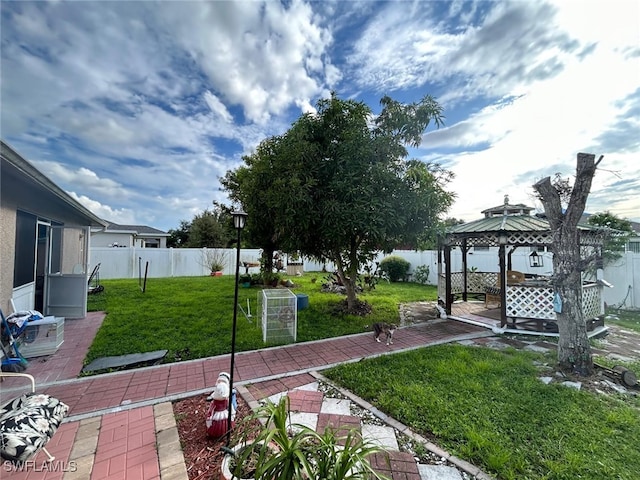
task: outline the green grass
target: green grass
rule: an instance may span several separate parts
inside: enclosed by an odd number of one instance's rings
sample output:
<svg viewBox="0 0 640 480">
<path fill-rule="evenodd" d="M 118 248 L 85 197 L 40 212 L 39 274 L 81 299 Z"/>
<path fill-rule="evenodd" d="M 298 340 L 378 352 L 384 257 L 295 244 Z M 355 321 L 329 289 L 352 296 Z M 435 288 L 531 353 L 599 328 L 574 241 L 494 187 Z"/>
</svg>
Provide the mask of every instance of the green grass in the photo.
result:
<svg viewBox="0 0 640 480">
<path fill-rule="evenodd" d="M 88 310 L 93 311 L 106 311 L 107 315 L 87 355 L 86 362 L 105 356 L 119 355 L 165 349 L 170 350 L 165 361 L 173 362 L 178 351 L 183 360 L 230 353 L 233 312 L 234 276 L 216 277 L 192 277 L 149 279 L 143 294 L 136 279 L 114 280 L 103 280 L 104 292 L 88 296 Z M 363 293 L 358 296 L 372 305 L 373 312 L 365 317 L 335 314 L 335 305 L 345 297 L 335 294 L 322 293 L 320 290 L 324 275 L 320 273 L 307 273 L 302 277 L 292 277 L 296 284 L 292 291 L 309 295 L 309 308 L 298 312 L 298 342 L 302 342 L 364 332 L 367 325 L 380 321 L 397 322 L 399 318 L 399 303 L 436 299 L 436 287 L 410 283 L 381 283 L 372 291 Z M 239 288 L 239 304 L 245 309 L 249 298 L 253 317 L 248 321 L 239 309 L 237 322 L 236 351 L 265 348 L 260 327 L 256 325 L 257 315 L 257 297 L 262 287 Z"/>
<path fill-rule="evenodd" d="M 607 309 L 607 318 L 606 323 L 620 326 L 620 327 L 635 331 L 640 332 L 640 310 L 627 310 Z"/>
<path fill-rule="evenodd" d="M 445 345 L 344 365 L 323 373 L 419 433 L 430 438 L 434 435 L 441 446 L 502 479 L 607 479 L 634 480 L 640 478 L 640 403 L 637 399 L 605 397 L 555 384 L 545 385 L 536 377 L 541 374 L 532 362 L 536 359 L 553 364 L 554 359 L 536 353 L 512 350 L 502 351 L 456 345 Z"/>
</svg>

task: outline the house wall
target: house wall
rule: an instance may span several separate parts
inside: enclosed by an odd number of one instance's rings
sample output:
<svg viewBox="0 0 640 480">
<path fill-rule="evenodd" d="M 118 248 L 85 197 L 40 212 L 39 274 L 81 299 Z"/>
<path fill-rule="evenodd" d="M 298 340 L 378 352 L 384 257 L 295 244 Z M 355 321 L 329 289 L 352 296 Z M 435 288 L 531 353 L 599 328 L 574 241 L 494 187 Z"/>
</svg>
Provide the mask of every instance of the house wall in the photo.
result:
<svg viewBox="0 0 640 480">
<path fill-rule="evenodd" d="M 0 307 L 6 316 L 11 310 L 10 306 L 10 300 L 12 296 L 13 286 L 13 277 L 15 253 L 15 243 L 16 211 L 15 202 L 3 197 L 0 203 L 0 231 L 2 231 L 2 241 L 0 241 Z"/>
<path fill-rule="evenodd" d="M 91 239 L 90 243 L 91 247 L 111 247 L 115 241 L 119 246 L 129 247 L 133 246 L 132 234 L 126 233 L 96 232 L 91 234 Z"/>
<path fill-rule="evenodd" d="M 38 195 L 28 188 L 21 188 L 21 184 L 2 171 L 2 176 L 0 205 L 2 234 L 2 242 L 0 242 L 0 265 L 2 269 L 0 275 L 0 306 L 3 312 L 7 314 L 12 311 L 9 303 L 14 291 L 13 284 L 13 277 L 15 256 L 16 212 L 20 210 L 35 214 L 40 218 L 68 226 L 89 227 L 84 225 L 85 219 L 81 217 L 66 204 L 57 197 L 44 194 Z M 78 240 L 76 230 L 76 237 L 64 243 L 65 253 L 65 259 L 69 258 L 77 263 L 83 256 L 81 244 Z M 74 267 L 70 265 L 70 270 Z M 22 304 L 20 308 L 25 308 Z M 31 304 L 28 308 L 33 308 Z"/>
</svg>

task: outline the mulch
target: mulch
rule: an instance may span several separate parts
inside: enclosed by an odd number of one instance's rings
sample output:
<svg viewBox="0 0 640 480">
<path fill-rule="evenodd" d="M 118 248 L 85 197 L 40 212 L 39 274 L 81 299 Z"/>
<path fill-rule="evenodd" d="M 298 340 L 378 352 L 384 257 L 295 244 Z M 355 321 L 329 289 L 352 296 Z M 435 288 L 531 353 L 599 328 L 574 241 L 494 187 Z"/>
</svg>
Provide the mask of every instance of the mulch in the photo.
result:
<svg viewBox="0 0 640 480">
<path fill-rule="evenodd" d="M 174 403 L 173 408 L 188 475 L 189 480 L 216 480 L 220 478 L 221 467 L 224 455 L 220 448 L 226 445 L 226 436 L 219 439 L 212 439 L 207 436 L 205 421 L 209 405 L 204 394 L 185 399 Z M 236 427 L 233 432 L 233 436 L 241 434 L 243 430 L 252 427 L 248 422 L 241 420 L 248 417 L 253 412 L 239 394 L 237 398 L 238 408 L 236 419 Z"/>
</svg>

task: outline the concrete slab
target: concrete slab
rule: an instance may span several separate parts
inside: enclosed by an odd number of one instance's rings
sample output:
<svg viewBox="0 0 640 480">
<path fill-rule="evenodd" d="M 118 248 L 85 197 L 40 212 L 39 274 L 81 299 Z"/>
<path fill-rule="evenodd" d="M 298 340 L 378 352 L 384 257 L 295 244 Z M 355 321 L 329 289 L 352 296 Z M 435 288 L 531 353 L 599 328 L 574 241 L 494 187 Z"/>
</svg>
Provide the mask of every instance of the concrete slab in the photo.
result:
<svg viewBox="0 0 640 480">
<path fill-rule="evenodd" d="M 292 425 L 293 424 L 300 424 L 308 427 L 315 430 L 317 425 L 318 419 L 318 414 L 301 412 L 292 412 L 290 415 Z"/>
<path fill-rule="evenodd" d="M 321 413 L 329 413 L 343 415 L 351 415 L 351 411 L 350 409 L 351 403 L 349 399 L 324 398 L 321 408 Z"/>
<path fill-rule="evenodd" d="M 534 352 L 545 353 L 549 352 L 549 349 L 547 348 L 532 344 L 531 344 L 524 346 L 523 350 L 533 351 Z"/>
<path fill-rule="evenodd" d="M 457 469 L 453 467 L 442 465 L 428 465 L 418 464 L 418 469 L 422 480 L 463 480 L 463 477 Z"/>
<path fill-rule="evenodd" d="M 398 451 L 399 448 L 394 429 L 390 427 L 364 424 L 361 429 L 363 439 L 380 446 L 388 450 Z"/>
<path fill-rule="evenodd" d="M 298 390 L 314 391 L 318 391 L 319 386 L 318 382 L 314 382 L 295 388 Z"/>
</svg>

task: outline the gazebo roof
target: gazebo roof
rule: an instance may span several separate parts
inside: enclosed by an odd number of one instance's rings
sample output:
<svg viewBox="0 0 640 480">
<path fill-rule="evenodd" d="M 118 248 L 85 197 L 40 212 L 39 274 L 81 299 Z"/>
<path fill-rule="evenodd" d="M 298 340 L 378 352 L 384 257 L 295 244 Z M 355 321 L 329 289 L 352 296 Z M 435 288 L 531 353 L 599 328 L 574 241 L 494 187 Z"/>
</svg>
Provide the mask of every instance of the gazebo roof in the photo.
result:
<svg viewBox="0 0 640 480">
<path fill-rule="evenodd" d="M 497 232 L 545 232 L 549 231 L 549 222 L 545 219 L 540 218 L 527 215 L 504 215 L 499 216 L 484 218 L 455 226 L 447 231 L 451 234 L 465 234 Z"/>
<path fill-rule="evenodd" d="M 520 215 L 507 215 L 487 217 L 452 227 L 447 230 L 446 243 L 452 246 L 465 244 L 469 246 L 477 245 L 490 246 L 498 246 L 500 237 L 506 237 L 506 245 L 548 245 L 552 243 L 552 237 L 548 220 L 537 216 L 522 214 Z M 581 224 L 578 228 L 581 245 L 602 245 L 607 229 Z"/>
</svg>

